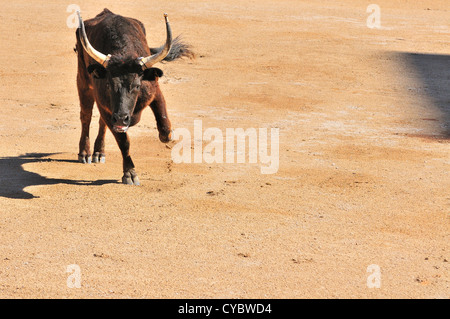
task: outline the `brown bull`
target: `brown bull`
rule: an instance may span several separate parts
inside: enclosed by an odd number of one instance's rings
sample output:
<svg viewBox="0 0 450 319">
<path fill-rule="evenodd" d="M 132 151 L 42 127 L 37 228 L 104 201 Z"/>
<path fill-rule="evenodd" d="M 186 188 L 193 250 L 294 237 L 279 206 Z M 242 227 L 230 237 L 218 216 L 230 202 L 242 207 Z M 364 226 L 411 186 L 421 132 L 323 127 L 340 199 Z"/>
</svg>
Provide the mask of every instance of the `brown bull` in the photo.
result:
<svg viewBox="0 0 450 319">
<path fill-rule="evenodd" d="M 177 37 L 173 42 L 170 25 L 165 14 L 167 36 L 165 44 L 159 48 L 149 48 L 147 43 L 144 25 L 138 20 L 117 15 L 105 8 L 100 14 L 84 23 L 79 12 L 79 27 L 76 32 L 77 36 L 76 52 L 78 53 L 78 65 L 77 84 L 80 102 L 82 131 L 79 146 L 79 159 L 82 163 L 105 162 L 105 140 L 106 126 L 110 129 L 116 140 L 121 151 L 123 159 L 123 173 L 122 182 L 126 184 L 139 185 L 139 180 L 135 171 L 135 167 L 129 153 L 130 142 L 127 133 L 128 128 L 139 122 L 143 110 L 149 105 L 154 113 L 161 142 L 168 142 L 171 138 L 171 124 L 167 114 L 166 104 L 158 82 L 163 73 L 159 68 L 154 68 L 153 65 L 163 60 L 170 61 L 184 56 L 193 57 L 188 45 L 184 44 Z M 100 112 L 99 132 L 95 141 L 93 158 L 90 150 L 89 131 L 94 101 Z"/>
</svg>

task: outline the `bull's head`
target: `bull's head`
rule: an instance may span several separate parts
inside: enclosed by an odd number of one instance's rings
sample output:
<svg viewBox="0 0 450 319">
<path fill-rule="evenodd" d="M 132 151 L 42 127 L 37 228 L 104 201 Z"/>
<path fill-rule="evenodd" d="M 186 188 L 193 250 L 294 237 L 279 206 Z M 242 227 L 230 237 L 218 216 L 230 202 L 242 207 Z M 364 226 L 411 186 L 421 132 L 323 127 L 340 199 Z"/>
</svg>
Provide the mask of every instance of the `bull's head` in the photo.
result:
<svg viewBox="0 0 450 319">
<path fill-rule="evenodd" d="M 152 66 L 161 61 L 167 56 L 170 51 L 172 40 L 172 33 L 167 14 L 164 14 L 166 25 L 166 41 L 162 50 L 152 55 L 145 57 L 137 57 L 133 58 L 127 57 L 125 61 L 122 56 L 116 56 L 106 55 L 96 50 L 90 43 L 87 37 L 84 24 L 79 11 L 77 11 L 79 20 L 79 38 L 86 52 L 98 63 L 88 67 L 88 72 L 93 73 L 94 77 L 106 79 L 105 88 L 109 93 L 112 110 L 111 124 L 116 132 L 126 132 L 131 123 L 132 114 L 139 96 L 142 81 L 152 81 L 163 74 L 161 70 Z"/>
</svg>

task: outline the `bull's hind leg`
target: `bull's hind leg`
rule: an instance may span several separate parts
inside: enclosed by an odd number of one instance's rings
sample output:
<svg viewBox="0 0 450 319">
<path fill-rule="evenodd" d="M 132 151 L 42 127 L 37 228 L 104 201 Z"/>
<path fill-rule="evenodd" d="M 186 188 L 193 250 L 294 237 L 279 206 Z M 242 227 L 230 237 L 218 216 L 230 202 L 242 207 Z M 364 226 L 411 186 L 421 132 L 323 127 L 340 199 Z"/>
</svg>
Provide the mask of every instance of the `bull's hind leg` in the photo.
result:
<svg viewBox="0 0 450 319">
<path fill-rule="evenodd" d="M 91 156 L 89 134 L 90 125 L 92 116 L 92 112 L 94 101 L 93 92 L 88 88 L 84 86 L 82 81 L 78 78 L 77 83 L 81 109 L 80 113 L 80 117 L 82 129 L 81 135 L 79 143 L 79 149 L 78 160 L 83 163 L 91 163 Z"/>
<path fill-rule="evenodd" d="M 140 185 L 139 179 L 135 171 L 133 162 L 129 153 L 130 143 L 129 138 L 127 133 L 119 133 L 112 131 L 115 138 L 121 151 L 123 159 L 123 170 L 124 174 L 122 178 L 122 183 L 130 185 Z"/>
<path fill-rule="evenodd" d="M 96 163 L 105 163 L 105 141 L 106 125 L 102 118 L 100 118 L 99 123 L 99 129 L 97 137 L 94 145 L 94 149 L 93 162 Z"/>
</svg>

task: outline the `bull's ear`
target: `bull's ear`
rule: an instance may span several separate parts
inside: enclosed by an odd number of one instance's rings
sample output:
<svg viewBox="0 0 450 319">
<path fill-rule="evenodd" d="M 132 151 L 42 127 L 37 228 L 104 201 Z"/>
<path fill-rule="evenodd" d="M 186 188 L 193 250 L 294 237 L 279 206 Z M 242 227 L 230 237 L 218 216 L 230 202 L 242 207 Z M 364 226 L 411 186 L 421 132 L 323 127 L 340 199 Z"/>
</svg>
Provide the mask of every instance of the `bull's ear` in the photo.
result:
<svg viewBox="0 0 450 319">
<path fill-rule="evenodd" d="M 163 72 L 161 69 L 157 68 L 148 68 L 150 69 L 146 69 L 144 72 L 143 80 L 151 81 L 155 81 L 157 77 L 158 78 L 163 76 Z"/>
<path fill-rule="evenodd" d="M 98 64 L 91 64 L 87 69 L 87 70 L 89 74 L 93 74 L 94 78 L 98 79 L 102 79 L 106 77 L 106 69 L 102 66 Z"/>
</svg>

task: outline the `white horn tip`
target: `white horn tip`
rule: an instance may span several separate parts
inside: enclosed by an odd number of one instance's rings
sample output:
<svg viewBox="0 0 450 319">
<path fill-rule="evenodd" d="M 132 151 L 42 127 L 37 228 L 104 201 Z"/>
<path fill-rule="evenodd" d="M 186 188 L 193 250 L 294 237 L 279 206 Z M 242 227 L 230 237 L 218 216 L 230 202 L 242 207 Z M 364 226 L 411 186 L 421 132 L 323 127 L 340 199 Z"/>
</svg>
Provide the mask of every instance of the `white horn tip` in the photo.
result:
<svg viewBox="0 0 450 319">
<path fill-rule="evenodd" d="M 78 28 L 81 29 L 82 27 L 82 22 L 83 24 L 82 20 L 81 13 L 78 9 L 76 12 L 78 16 L 78 22 L 79 20 Z"/>
</svg>

